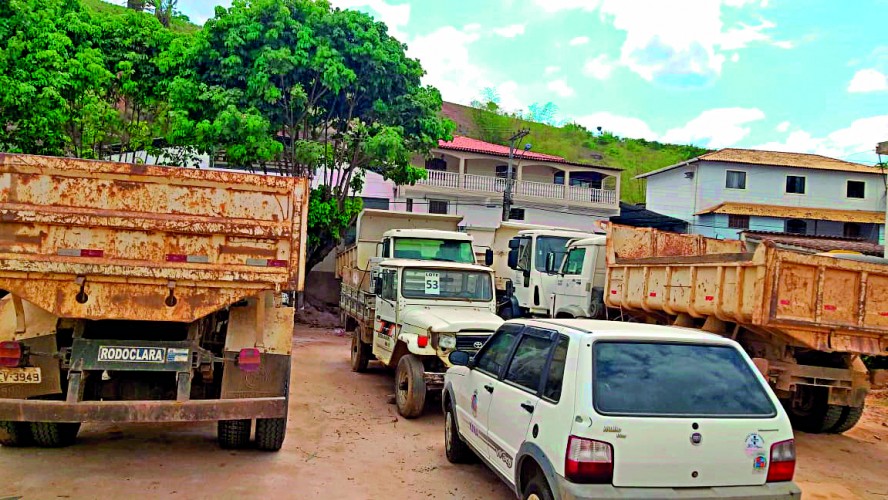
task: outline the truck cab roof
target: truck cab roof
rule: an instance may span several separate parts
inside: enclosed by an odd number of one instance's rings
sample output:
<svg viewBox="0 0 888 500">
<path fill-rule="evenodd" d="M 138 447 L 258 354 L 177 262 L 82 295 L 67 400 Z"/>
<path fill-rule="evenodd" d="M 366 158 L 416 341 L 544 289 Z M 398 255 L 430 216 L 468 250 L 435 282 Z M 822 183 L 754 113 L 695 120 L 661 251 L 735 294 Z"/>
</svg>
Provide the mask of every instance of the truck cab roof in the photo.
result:
<svg viewBox="0 0 888 500">
<path fill-rule="evenodd" d="M 472 236 L 468 234 L 454 231 L 450 231 L 430 229 L 392 229 L 384 233 L 384 238 L 399 237 L 407 238 L 430 239 L 446 240 L 457 241 L 472 241 Z"/>
<path fill-rule="evenodd" d="M 586 246 L 601 245 L 605 245 L 607 240 L 606 236 L 602 235 L 598 235 L 592 237 L 579 239 L 574 241 L 570 243 L 570 246 Z"/>
<path fill-rule="evenodd" d="M 518 232 L 518 236 L 547 236 L 554 237 L 577 238 L 587 238 L 596 235 L 592 232 L 576 231 L 569 230 L 537 229 L 531 230 L 523 230 Z"/>
<path fill-rule="evenodd" d="M 379 261 L 379 266 L 386 267 L 413 268 L 434 269 L 446 269 L 471 271 L 492 272 L 492 270 L 488 267 L 473 264 L 436 260 L 422 260 L 406 259 L 391 258 Z"/>
</svg>

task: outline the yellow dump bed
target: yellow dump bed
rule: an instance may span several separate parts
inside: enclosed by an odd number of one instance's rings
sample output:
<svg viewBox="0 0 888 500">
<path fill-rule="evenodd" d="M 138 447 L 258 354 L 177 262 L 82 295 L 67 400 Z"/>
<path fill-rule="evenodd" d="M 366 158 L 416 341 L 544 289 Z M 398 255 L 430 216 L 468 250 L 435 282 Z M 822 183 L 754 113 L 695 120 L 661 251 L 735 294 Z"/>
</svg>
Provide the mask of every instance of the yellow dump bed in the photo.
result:
<svg viewBox="0 0 888 500">
<path fill-rule="evenodd" d="M 60 317 L 94 319 L 123 319 L 189 322 L 264 290 L 302 290 L 304 275 L 304 249 L 308 196 L 307 179 L 13 154 L 0 154 L 0 287 Z"/>
<path fill-rule="evenodd" d="M 640 311 L 673 318 L 682 315 L 698 318 L 715 317 L 792 345 L 821 351 L 876 355 L 888 353 L 888 265 L 880 262 L 865 262 L 843 259 L 836 256 L 818 256 L 782 250 L 767 242 L 759 246 L 754 253 L 747 253 L 744 242 L 714 239 L 620 226 L 611 226 L 608 237 L 606 302 L 609 307 Z"/>
</svg>

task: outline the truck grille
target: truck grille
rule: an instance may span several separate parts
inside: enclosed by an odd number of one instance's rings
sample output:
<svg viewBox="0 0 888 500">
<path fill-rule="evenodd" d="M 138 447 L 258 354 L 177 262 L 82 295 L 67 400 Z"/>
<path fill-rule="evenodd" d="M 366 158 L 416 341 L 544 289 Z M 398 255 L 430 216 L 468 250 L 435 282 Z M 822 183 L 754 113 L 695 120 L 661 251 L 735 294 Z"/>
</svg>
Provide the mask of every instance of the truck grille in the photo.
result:
<svg viewBox="0 0 888 500">
<path fill-rule="evenodd" d="M 479 350 L 481 346 L 485 343 L 490 336 L 490 334 L 485 334 L 481 335 L 458 335 L 456 338 L 456 349 L 462 351 L 468 351 L 473 352 Z"/>
</svg>

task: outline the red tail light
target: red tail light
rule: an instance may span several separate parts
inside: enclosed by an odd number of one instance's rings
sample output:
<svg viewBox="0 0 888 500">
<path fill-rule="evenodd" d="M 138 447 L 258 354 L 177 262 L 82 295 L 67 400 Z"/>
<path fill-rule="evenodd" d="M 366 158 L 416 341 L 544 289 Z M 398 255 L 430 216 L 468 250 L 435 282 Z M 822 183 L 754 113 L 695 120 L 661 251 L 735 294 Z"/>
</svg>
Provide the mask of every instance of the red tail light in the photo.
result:
<svg viewBox="0 0 888 500">
<path fill-rule="evenodd" d="M 426 336 L 419 336 L 418 335 L 417 340 L 418 347 L 423 348 L 427 347 L 429 342 L 429 338 Z"/>
<path fill-rule="evenodd" d="M 771 448 L 771 463 L 768 470 L 767 482 L 785 482 L 793 479 L 796 462 L 796 457 L 794 440 L 788 440 L 773 444 Z"/>
<path fill-rule="evenodd" d="M 23 352 L 22 346 L 19 342 L 11 341 L 0 342 L 0 367 L 16 367 L 21 364 Z"/>
<path fill-rule="evenodd" d="M 253 372 L 258 371 L 261 363 L 261 354 L 259 350 L 255 348 L 245 348 L 240 351 L 237 357 L 236 362 L 237 366 L 243 371 L 248 372 Z"/>
<path fill-rule="evenodd" d="M 565 476 L 570 482 L 586 484 L 611 484 L 613 480 L 613 471 L 614 467 L 613 456 L 613 448 L 609 443 L 570 436 L 568 443 L 565 461 Z"/>
</svg>

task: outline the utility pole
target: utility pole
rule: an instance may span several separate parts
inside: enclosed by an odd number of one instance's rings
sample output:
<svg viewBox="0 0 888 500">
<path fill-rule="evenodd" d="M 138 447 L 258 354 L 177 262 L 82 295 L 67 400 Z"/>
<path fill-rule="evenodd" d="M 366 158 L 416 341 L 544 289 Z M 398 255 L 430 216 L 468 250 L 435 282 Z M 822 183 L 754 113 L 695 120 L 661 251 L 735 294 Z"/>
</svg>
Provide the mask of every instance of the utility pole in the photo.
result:
<svg viewBox="0 0 888 500">
<path fill-rule="evenodd" d="M 888 260 L 888 177 L 884 176 L 886 183 L 886 222 L 884 226 L 883 233 L 884 236 L 883 241 L 884 252 L 882 256 Z M 885 173 L 886 165 L 882 159 L 882 155 L 888 155 L 888 141 L 883 141 L 885 142 L 878 143 L 875 151 L 879 158 L 879 165 L 882 169 L 884 175 Z"/>
<path fill-rule="evenodd" d="M 526 136 L 531 132 L 525 128 L 518 131 L 509 139 L 510 143 L 507 176 L 503 198 L 503 204 L 502 221 L 508 221 L 510 217 L 510 213 L 512 204 L 513 180 L 513 162 L 516 143 Z M 523 148 L 525 152 L 530 149 L 530 143 Z"/>
</svg>

